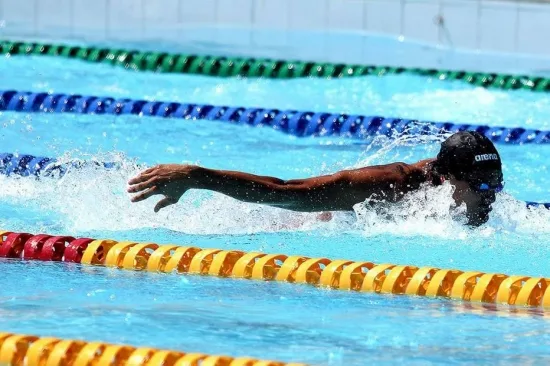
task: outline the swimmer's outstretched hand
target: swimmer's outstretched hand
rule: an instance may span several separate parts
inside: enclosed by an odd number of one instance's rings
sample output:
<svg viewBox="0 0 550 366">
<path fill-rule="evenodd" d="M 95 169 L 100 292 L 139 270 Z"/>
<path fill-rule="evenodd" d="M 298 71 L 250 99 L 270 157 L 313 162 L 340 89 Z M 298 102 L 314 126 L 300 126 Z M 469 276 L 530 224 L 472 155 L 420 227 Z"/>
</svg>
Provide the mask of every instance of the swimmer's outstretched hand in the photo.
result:
<svg viewBox="0 0 550 366">
<path fill-rule="evenodd" d="M 191 165 L 167 164 L 163 164 L 144 170 L 137 176 L 128 181 L 129 186 L 127 190 L 130 193 L 138 193 L 131 198 L 131 202 L 140 202 L 154 195 L 165 195 L 155 206 L 154 211 L 157 212 L 161 209 L 170 205 L 177 203 L 184 193 L 193 186 L 193 181 L 192 174 L 197 168 Z"/>
</svg>

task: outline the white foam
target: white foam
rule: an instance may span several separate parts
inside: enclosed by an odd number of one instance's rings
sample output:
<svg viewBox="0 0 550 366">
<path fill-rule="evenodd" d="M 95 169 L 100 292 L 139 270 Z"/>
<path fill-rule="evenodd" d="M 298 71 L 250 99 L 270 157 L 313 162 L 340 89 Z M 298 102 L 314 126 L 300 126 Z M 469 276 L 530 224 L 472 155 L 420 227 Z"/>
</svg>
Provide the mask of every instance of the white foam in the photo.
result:
<svg viewBox="0 0 550 366">
<path fill-rule="evenodd" d="M 353 230 L 367 237 L 379 235 L 408 236 L 425 236 L 442 238 L 467 239 L 472 235 L 491 236 L 497 232 L 522 233 L 550 233 L 550 210 L 543 208 L 526 208 L 524 202 L 517 200 L 505 193 L 499 194 L 488 223 L 477 229 L 470 229 L 462 224 L 464 219 L 459 210 L 450 210 L 452 187 L 447 184 L 437 187 L 425 187 L 407 195 L 397 204 L 381 204 L 374 208 L 365 203 L 357 204 L 353 214 L 335 214 L 333 220 L 326 222 L 319 220 L 317 213 L 300 213 L 254 204 L 244 203 L 216 193 L 193 190 L 188 192 L 177 204 L 164 209 L 155 214 L 153 208 L 159 197 L 153 197 L 141 203 L 131 203 L 126 190 L 128 179 L 139 172 L 140 167 L 120 154 L 98 155 L 97 160 L 118 162 L 122 168 L 108 170 L 96 167 L 70 171 L 61 179 L 37 179 L 30 177 L 10 177 L 0 176 L 0 198 L 6 202 L 48 212 L 59 218 L 59 223 L 67 232 L 125 230 L 159 227 L 190 234 L 245 234 L 265 232 L 313 230 L 331 234 Z M 403 137 L 361 158 L 357 166 L 363 166 L 381 161 L 388 161 L 394 152 L 394 147 L 413 142 L 407 137 Z M 70 159 L 69 154 L 60 159 Z"/>
<path fill-rule="evenodd" d="M 194 190 L 188 192 L 177 204 L 154 213 L 153 208 L 160 197 L 153 197 L 141 203 L 131 203 L 126 190 L 128 179 L 139 172 L 139 168 L 133 163 L 126 161 L 118 161 L 123 164 L 121 169 L 106 169 L 93 167 L 70 171 L 60 179 L 38 179 L 27 177 L 10 177 L 0 176 L 0 184 L 3 188 L 0 193 L 0 199 L 18 205 L 31 206 L 59 215 L 62 226 L 69 232 L 100 230 L 126 230 L 157 227 L 193 234 L 239 234 L 293 230 L 309 230 L 321 221 L 317 220 L 318 213 L 298 213 L 285 210 L 240 202 L 220 194 Z"/>
<path fill-rule="evenodd" d="M 465 206 L 454 208 L 452 197 L 453 187 L 447 183 L 438 187 L 423 187 L 417 191 L 407 194 L 402 201 L 394 204 L 382 204 L 376 207 L 371 207 L 365 203 L 356 206 L 358 220 L 356 226 L 366 236 L 373 236 L 385 234 L 390 234 L 394 236 L 418 236 L 466 240 L 472 237 L 490 237 L 498 233 L 521 234 L 535 234 L 548 233 L 550 229 L 550 210 L 543 207 L 533 208 L 527 208 L 524 202 L 515 199 L 507 193 L 499 193 L 488 222 L 477 229 L 466 226 Z"/>
</svg>

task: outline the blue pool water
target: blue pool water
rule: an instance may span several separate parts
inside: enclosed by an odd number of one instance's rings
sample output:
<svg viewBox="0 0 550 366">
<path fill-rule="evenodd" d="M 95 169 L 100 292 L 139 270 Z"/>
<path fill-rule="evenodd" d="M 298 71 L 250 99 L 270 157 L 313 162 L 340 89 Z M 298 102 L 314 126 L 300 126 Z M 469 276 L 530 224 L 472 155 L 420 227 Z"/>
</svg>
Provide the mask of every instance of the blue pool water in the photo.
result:
<svg viewBox="0 0 550 366">
<path fill-rule="evenodd" d="M 160 163 L 195 163 L 214 168 L 235 169 L 284 178 L 304 177 L 397 160 L 411 162 L 437 154 L 439 136 L 392 141 L 378 140 L 363 143 L 339 138 L 296 138 L 265 128 L 251 128 L 210 121 L 170 120 L 130 116 L 46 115 L 0 112 L 0 152 L 16 152 L 63 158 L 94 158 L 123 163 L 122 170 L 91 169 L 71 172 L 59 181 L 0 176 L 0 228 L 35 233 L 41 232 L 194 245 L 204 247 L 328 257 L 550 277 L 550 264 L 544 260 L 550 252 L 550 210 L 527 210 L 521 200 L 550 201 L 549 146 L 502 146 L 507 191 L 500 195 L 488 224 L 472 231 L 452 219 L 448 213 L 450 186 L 422 191 L 383 213 L 359 206 L 353 215 L 338 215 L 329 223 L 317 222 L 315 214 L 303 214 L 238 202 L 221 195 L 198 191 L 189 192 L 180 203 L 154 215 L 154 200 L 132 205 L 125 191 L 127 179 L 139 171 L 138 167 Z M 2 261 L 1 265 L 4 281 L 0 304 L 0 330 L 6 331 L 79 338 L 238 356 L 244 355 L 317 364 L 345 365 L 371 363 L 493 363 L 497 359 L 505 363 L 544 362 L 550 342 L 547 319 L 537 312 L 511 313 L 507 310 L 474 308 L 460 302 L 327 291 L 302 286 L 186 276 L 147 274 L 61 264 Z M 549 129 L 550 94 L 485 90 L 461 83 L 449 83 L 415 76 L 367 77 L 345 80 L 253 80 L 139 73 L 62 59 L 12 57 L 0 59 L 0 89 L 48 91 L 187 102 L 385 115 L 440 121 L 473 122 L 494 125 Z"/>
</svg>

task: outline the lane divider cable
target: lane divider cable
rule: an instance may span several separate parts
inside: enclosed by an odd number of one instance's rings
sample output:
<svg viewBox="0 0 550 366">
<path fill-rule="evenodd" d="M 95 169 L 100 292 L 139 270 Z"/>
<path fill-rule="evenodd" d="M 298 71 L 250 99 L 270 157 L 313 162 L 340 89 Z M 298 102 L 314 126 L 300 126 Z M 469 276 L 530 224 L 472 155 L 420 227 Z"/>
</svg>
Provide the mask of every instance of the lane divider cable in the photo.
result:
<svg viewBox="0 0 550 366">
<path fill-rule="evenodd" d="M 60 339 L 53 337 L 39 337 L 32 335 L 5 333 L 0 333 L 0 364 L 16 366 L 33 365 L 43 365 L 47 366 L 68 365 L 80 366 L 93 365 L 162 366 L 274 366 L 307 366 L 301 363 L 287 363 L 243 357 L 236 358 L 222 355 L 211 355 L 200 353 L 186 353 L 179 351 L 163 350 L 147 347 L 135 347 L 128 345 L 121 345 L 98 342 L 87 342 L 79 340 L 65 339 Z"/>
<path fill-rule="evenodd" d="M 534 76 L 438 69 L 400 67 L 377 65 L 359 65 L 353 64 L 276 60 L 263 58 L 208 56 L 107 48 L 43 43 L 0 41 L 0 55 L 35 55 L 56 56 L 121 67 L 128 70 L 205 75 L 220 77 L 255 77 L 283 79 L 311 77 L 322 78 L 339 78 L 371 75 L 381 77 L 386 75 L 407 73 L 440 80 L 461 81 L 480 87 L 510 90 L 520 89 L 538 92 L 550 92 L 550 78 Z"/>
<path fill-rule="evenodd" d="M 298 284 L 306 284 L 323 288 L 372 293 L 446 298 L 475 303 L 536 307 L 543 310 L 550 308 L 550 278 L 522 276 L 430 267 L 419 267 L 412 265 L 399 265 L 388 263 L 377 264 L 367 261 L 333 260 L 326 258 L 312 258 L 298 255 L 270 254 L 235 250 L 205 249 L 192 246 L 163 245 L 128 241 L 120 242 L 108 239 L 76 238 L 72 236 L 60 236 L 0 231 L 0 257 L 30 260 L 61 261 L 139 271 L 203 275 L 240 279 L 251 279 L 265 281 L 280 281 Z"/>
<path fill-rule="evenodd" d="M 446 122 L 434 122 L 409 119 L 320 112 L 227 106 L 220 106 L 159 101 L 136 100 L 125 98 L 118 99 L 111 97 L 85 96 L 74 94 L 35 92 L 8 90 L 0 90 L 0 111 L 8 111 L 30 113 L 59 113 L 111 115 L 129 115 L 198 120 L 220 121 L 235 124 L 253 126 L 266 126 L 285 133 L 299 137 L 312 136 L 340 136 L 363 140 L 375 136 L 385 136 L 392 137 L 404 135 L 428 135 L 442 133 L 452 133 L 465 130 L 474 130 L 486 136 L 496 143 L 505 144 L 545 144 L 550 142 L 550 131 L 546 131 L 519 127 L 504 127 Z"/>
</svg>

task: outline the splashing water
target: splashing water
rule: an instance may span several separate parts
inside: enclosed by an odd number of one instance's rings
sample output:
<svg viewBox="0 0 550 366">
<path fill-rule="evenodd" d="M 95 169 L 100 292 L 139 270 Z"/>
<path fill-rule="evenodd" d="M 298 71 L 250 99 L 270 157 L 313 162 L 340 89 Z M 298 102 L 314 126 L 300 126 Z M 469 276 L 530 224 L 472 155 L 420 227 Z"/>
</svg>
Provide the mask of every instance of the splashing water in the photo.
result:
<svg viewBox="0 0 550 366">
<path fill-rule="evenodd" d="M 155 214 L 152 209 L 159 198 L 154 197 L 137 204 L 132 204 L 126 191 L 126 181 L 144 168 L 120 154 L 112 154 L 96 156 L 97 160 L 118 162 L 120 168 L 107 170 L 93 166 L 77 170 L 70 170 L 59 180 L 22 177 L 0 177 L 1 199 L 15 205 L 48 212 L 58 218 L 60 224 L 67 232 L 129 230 L 147 228 L 162 228 L 189 234 L 249 234 L 263 232 L 296 231 L 314 231 L 331 234 L 352 231 L 366 237 L 388 234 L 407 237 L 423 236 L 466 240 L 472 236 L 490 236 L 499 231 L 522 233 L 535 233 L 550 232 L 550 211 L 543 208 L 527 208 L 524 203 L 505 193 L 499 194 L 488 223 L 480 228 L 472 229 L 464 225 L 464 206 L 452 211 L 452 186 L 447 184 L 437 187 L 424 186 L 408 194 L 398 203 L 382 203 L 372 206 L 366 202 L 357 204 L 351 213 L 333 213 L 329 222 L 320 219 L 319 213 L 299 213 L 266 206 L 241 202 L 214 192 L 191 190 L 178 203 Z M 377 161 L 387 161 L 388 157 L 399 153 L 395 151 L 398 146 L 417 143 L 419 139 L 423 139 L 428 150 L 434 147 L 427 143 L 440 138 L 403 136 L 388 143 L 382 143 L 383 147 L 367 157 L 362 157 L 356 166 L 364 166 Z M 71 161 L 71 154 L 67 153 L 58 160 Z"/>
<path fill-rule="evenodd" d="M 387 164 L 388 162 L 405 161 L 409 161 L 418 155 L 418 147 L 423 149 L 426 157 L 431 157 L 436 155 L 439 148 L 439 144 L 452 134 L 448 133 L 441 133 L 432 125 L 419 122 L 418 126 L 412 124 L 401 132 L 393 134 L 391 138 L 384 136 L 375 136 L 370 143 L 367 144 L 357 163 L 352 166 L 352 168 L 358 168 L 378 164 Z M 414 132 L 420 129 L 425 129 L 424 134 L 418 134 Z M 401 148 L 410 148 L 405 151 Z"/>
<path fill-rule="evenodd" d="M 465 206 L 455 207 L 452 197 L 453 187 L 447 182 L 441 186 L 435 187 L 425 186 L 414 192 L 407 194 L 400 202 L 389 204 L 382 204 L 372 207 L 364 203 L 355 206 L 357 217 L 357 226 L 365 236 L 373 236 L 387 234 L 406 237 L 419 236 L 466 240 L 475 237 L 491 237 L 497 233 L 534 234 L 548 233 L 550 229 L 550 210 L 543 208 L 527 208 L 524 202 L 519 201 L 508 194 L 502 193 L 498 195 L 488 222 L 479 228 L 466 227 Z"/>
<path fill-rule="evenodd" d="M 95 230 L 94 236 L 241 250 L 470 270 L 548 277 L 550 266 L 545 260 L 550 246 L 550 210 L 530 208 L 511 196 L 549 201 L 547 173 L 548 146 L 503 147 L 508 193 L 499 193 L 490 222 L 474 230 L 461 225 L 463 207 L 450 211 L 452 186 L 422 187 L 396 204 L 382 204 L 375 208 L 360 202 L 351 214 L 338 214 L 326 223 L 316 214 L 304 214 L 239 202 L 219 194 L 194 190 L 185 195 L 179 203 L 156 214 L 152 211 L 157 197 L 132 205 L 126 192 L 126 181 L 142 168 L 131 157 L 147 162 L 198 162 L 204 166 L 285 177 L 331 173 L 339 169 L 400 161 L 416 161 L 436 154 L 441 136 L 402 137 L 393 141 L 378 137 L 372 144 L 344 144 L 336 139 L 294 139 L 264 130 L 204 121 L 163 120 L 128 116 L 18 115 L 0 112 L 2 153 L 18 151 L 70 160 L 75 157 L 120 162 L 118 171 L 89 166 L 79 170 L 72 169 L 60 180 L 0 176 L 0 229 L 81 235 Z M 444 362 L 450 357 L 471 361 L 483 351 L 488 364 L 498 357 L 510 363 L 527 354 L 529 361 L 543 359 L 549 343 L 545 323 L 537 316 L 517 320 L 517 313 L 495 318 L 493 313 L 475 314 L 459 302 L 431 301 L 419 304 L 414 297 L 382 297 L 313 289 L 300 286 L 217 280 L 193 276 L 171 276 L 47 263 L 33 265 L 23 262 L 5 263 L 6 291 L 17 295 L 4 303 L 4 330 L 37 331 L 60 337 L 111 337 L 113 343 L 145 332 L 135 331 L 143 323 L 159 335 L 133 338 L 132 342 L 176 349 L 181 341 L 208 350 L 212 344 L 226 345 L 216 354 L 243 348 L 293 357 L 311 349 L 310 363 L 361 363 L 366 352 L 382 362 L 399 359 Z M 503 92 L 403 75 L 383 78 L 369 77 L 344 80 L 311 80 L 275 81 L 248 79 L 222 79 L 147 73 L 129 73 L 103 65 L 90 65 L 59 59 L 13 58 L 0 61 L 4 84 L 12 88 L 221 104 L 256 106 L 483 123 L 548 129 L 548 96 L 522 91 Z M 98 154 L 96 148 L 105 151 L 121 150 L 128 154 Z M 39 300 L 29 304 L 39 281 Z M 58 311 L 76 306 L 81 313 Z M 194 332 L 181 332 L 183 322 Z M 55 328 L 70 333 L 50 334 Z M 166 347 L 172 338 L 180 342 Z"/>
<path fill-rule="evenodd" d="M 274 208 L 240 202 L 218 193 L 190 190 L 178 203 L 155 214 L 153 208 L 159 197 L 154 197 L 141 203 L 132 204 L 126 191 L 127 180 L 138 173 L 142 168 L 130 161 L 119 161 L 121 168 L 107 170 L 92 166 L 77 170 L 70 170 L 60 179 L 0 176 L 0 185 L 4 187 L 0 194 L 1 199 L 15 205 L 38 209 L 60 217 L 63 226 L 68 232 L 100 230 L 109 231 L 160 227 L 189 234 L 242 234 L 291 230 L 311 230 L 317 222 L 318 213 L 297 213 Z"/>
<path fill-rule="evenodd" d="M 408 193 L 399 203 L 382 203 L 373 207 L 364 203 L 356 205 L 357 227 L 366 236 L 389 234 L 403 236 L 425 236 L 466 240 L 474 236 L 490 236 L 503 231 L 522 233 L 538 233 L 550 231 L 550 211 L 542 207 L 527 208 L 524 202 L 516 199 L 504 192 L 498 195 L 488 223 L 479 228 L 470 228 L 465 225 L 465 205 L 451 210 L 454 205 L 452 194 L 454 189 L 448 182 L 438 187 L 425 185 L 415 192 Z M 377 137 L 366 148 L 355 168 L 392 161 L 404 161 L 413 158 L 416 154 L 411 150 L 403 154 L 402 147 L 422 147 L 428 156 L 436 156 L 440 145 L 451 133 L 439 134 L 433 129 L 424 135 L 416 135 L 407 130 L 390 140 L 384 136 Z"/>
</svg>

